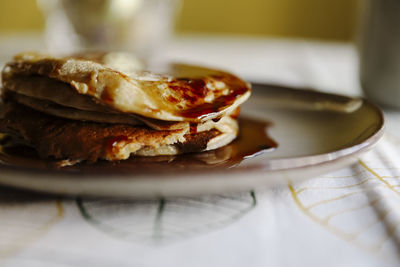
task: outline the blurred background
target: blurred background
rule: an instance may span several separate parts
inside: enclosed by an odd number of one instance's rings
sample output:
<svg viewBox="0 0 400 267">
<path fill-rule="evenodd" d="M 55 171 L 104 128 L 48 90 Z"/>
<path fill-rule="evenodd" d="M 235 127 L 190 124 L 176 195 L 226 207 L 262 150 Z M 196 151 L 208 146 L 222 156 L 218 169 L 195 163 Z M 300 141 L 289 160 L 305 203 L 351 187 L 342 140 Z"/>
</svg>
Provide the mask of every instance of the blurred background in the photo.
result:
<svg viewBox="0 0 400 267">
<path fill-rule="evenodd" d="M 229 34 L 299 38 L 308 38 L 328 40 L 350 41 L 354 36 L 361 0 L 330 0 L 326 1 L 316 0 L 229 0 L 182 0 L 180 11 L 176 18 L 174 29 L 175 34 L 195 33 L 210 34 Z M 35 0 L 0 0 L 0 34 L 5 34 L 23 32 L 38 32 L 44 29 L 45 21 Z"/>
</svg>

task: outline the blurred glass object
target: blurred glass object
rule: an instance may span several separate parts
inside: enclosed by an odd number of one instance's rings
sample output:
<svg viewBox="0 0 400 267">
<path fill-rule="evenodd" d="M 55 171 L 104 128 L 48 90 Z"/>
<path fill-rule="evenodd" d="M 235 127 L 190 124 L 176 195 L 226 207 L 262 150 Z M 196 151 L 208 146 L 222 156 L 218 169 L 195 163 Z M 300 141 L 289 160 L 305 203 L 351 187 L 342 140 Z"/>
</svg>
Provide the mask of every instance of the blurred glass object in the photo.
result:
<svg viewBox="0 0 400 267">
<path fill-rule="evenodd" d="M 400 0 L 369 0 L 366 1 L 360 46 L 360 75 L 361 85 L 367 97 L 379 104 L 387 106 L 400 108 L 400 12 Z"/>
<path fill-rule="evenodd" d="M 138 53 L 142 58 L 150 55 L 161 48 L 172 34 L 175 16 L 179 7 L 179 0 L 37 0 L 38 4 L 44 13 L 46 20 L 46 26 L 45 35 L 47 46 L 49 51 L 55 53 L 70 53 L 85 50 L 126 51 Z"/>
</svg>

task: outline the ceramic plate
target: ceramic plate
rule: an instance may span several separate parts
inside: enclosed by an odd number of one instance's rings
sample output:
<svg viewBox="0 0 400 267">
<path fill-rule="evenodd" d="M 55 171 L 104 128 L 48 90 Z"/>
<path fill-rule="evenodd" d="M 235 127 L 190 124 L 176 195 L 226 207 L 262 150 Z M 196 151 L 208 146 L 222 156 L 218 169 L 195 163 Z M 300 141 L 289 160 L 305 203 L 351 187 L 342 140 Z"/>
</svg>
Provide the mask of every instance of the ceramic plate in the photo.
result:
<svg viewBox="0 0 400 267">
<path fill-rule="evenodd" d="M 241 159 L 229 160 L 231 153 L 236 153 L 234 145 L 206 154 L 193 154 L 189 156 L 171 157 L 159 157 L 155 160 L 144 159 L 114 163 L 103 163 L 92 165 L 81 164 L 70 168 L 54 169 L 51 164 L 28 154 L 21 154 L 17 160 L 8 160 L 5 150 L 1 151 L 2 159 L 0 166 L 0 184 L 51 193 L 77 195 L 122 196 L 139 198 L 165 196 L 185 196 L 247 190 L 282 183 L 287 183 L 288 179 L 295 180 L 313 177 L 345 166 L 356 161 L 358 156 L 372 147 L 382 135 L 384 126 L 383 114 L 379 108 L 365 100 L 311 91 L 268 85 L 253 85 L 253 93 L 249 100 L 242 107 L 241 118 L 243 130 L 248 129 L 240 136 L 245 142 L 241 149 L 245 151 L 248 147 L 259 148 L 240 155 Z M 272 139 L 278 144 L 276 148 L 270 147 L 266 144 L 273 144 Z M 253 128 L 246 126 L 249 122 L 255 124 Z"/>
</svg>

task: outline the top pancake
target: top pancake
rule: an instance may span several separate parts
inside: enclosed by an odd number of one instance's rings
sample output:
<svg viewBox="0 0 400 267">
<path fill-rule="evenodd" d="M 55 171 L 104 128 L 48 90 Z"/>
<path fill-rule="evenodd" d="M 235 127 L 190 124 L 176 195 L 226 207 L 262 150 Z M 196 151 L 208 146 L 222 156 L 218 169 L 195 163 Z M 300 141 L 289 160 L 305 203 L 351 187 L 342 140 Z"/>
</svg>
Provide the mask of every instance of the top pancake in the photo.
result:
<svg viewBox="0 0 400 267">
<path fill-rule="evenodd" d="M 221 71 L 180 64 L 172 64 L 164 71 L 156 73 L 135 68 L 136 61 L 130 60 L 121 61 L 121 55 L 113 53 L 109 54 L 95 54 L 77 55 L 58 58 L 36 53 L 24 53 L 14 57 L 14 60 L 7 64 L 3 70 L 2 77 L 4 89 L 16 92 L 20 94 L 45 100 L 82 110 L 134 114 L 149 118 L 170 121 L 190 121 L 197 122 L 223 116 L 233 111 L 250 96 L 250 85 L 232 74 Z"/>
</svg>

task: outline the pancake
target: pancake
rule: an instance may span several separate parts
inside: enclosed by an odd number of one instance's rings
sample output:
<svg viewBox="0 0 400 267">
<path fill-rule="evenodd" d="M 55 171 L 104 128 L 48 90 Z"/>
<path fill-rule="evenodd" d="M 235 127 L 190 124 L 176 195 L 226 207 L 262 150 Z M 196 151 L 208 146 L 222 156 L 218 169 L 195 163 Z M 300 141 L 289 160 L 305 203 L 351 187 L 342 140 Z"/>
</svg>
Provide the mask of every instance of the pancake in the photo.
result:
<svg viewBox="0 0 400 267">
<path fill-rule="evenodd" d="M 81 110 L 65 106 L 59 105 L 50 101 L 34 98 L 19 94 L 9 94 L 8 98 L 13 98 L 17 102 L 24 105 L 36 110 L 52 115 L 65 118 L 74 120 L 87 121 L 99 122 L 104 123 L 117 123 L 121 124 L 138 125 L 144 124 L 139 120 L 132 116 L 127 115 L 123 116 L 119 114 L 96 111 Z"/>
<path fill-rule="evenodd" d="M 156 130 L 143 126 L 139 127 L 122 124 L 108 124 L 70 120 L 45 114 L 14 102 L 9 102 L 2 107 L 0 118 L 0 131 L 14 136 L 28 145 L 34 147 L 42 158 L 68 159 L 74 161 L 85 161 L 94 162 L 100 159 L 104 159 L 113 161 L 126 159 L 133 155 L 147 156 L 164 155 L 174 155 L 182 153 L 206 151 L 214 148 L 216 142 L 220 146 L 230 142 L 236 135 L 235 131 L 227 132 L 222 132 L 215 128 L 197 133 L 192 133 L 186 129 L 168 130 Z M 235 129 L 234 123 L 230 126 Z M 217 138 L 221 136 L 225 138 Z"/>
<path fill-rule="evenodd" d="M 226 72 L 200 67 L 178 64 L 171 64 L 163 71 L 155 72 L 138 68 L 137 60 L 120 60 L 129 58 L 116 53 L 101 54 L 101 53 L 55 57 L 34 53 L 24 53 L 14 57 L 5 67 L 2 72 L 2 100 L 0 118 L 0 132 L 8 134 L 19 142 L 34 148 L 42 158 L 52 158 L 66 162 L 73 163 L 84 161 L 93 162 L 100 160 L 114 161 L 127 159 L 132 156 L 149 156 L 172 155 L 213 150 L 226 145 L 236 138 L 238 131 L 237 117 L 240 111 L 239 106 L 250 96 L 250 85 L 239 78 Z"/>
<path fill-rule="evenodd" d="M 146 125 L 155 130 L 170 130 L 187 128 L 196 126 L 196 132 L 207 130 L 218 126 L 223 121 L 219 120 L 208 120 L 203 122 L 197 123 L 167 121 L 163 121 L 132 115 L 91 111 L 81 110 L 60 105 L 53 103 L 54 102 L 29 97 L 11 92 L 6 92 L 4 98 L 6 98 L 10 101 L 14 101 L 47 114 L 74 120 L 89 121 L 114 124 L 115 123 L 120 123 L 132 125 Z M 239 110 L 239 108 L 226 115 L 231 117 L 235 117 Z"/>
<path fill-rule="evenodd" d="M 162 70 L 160 74 L 142 70 L 133 71 L 124 65 L 121 70 L 129 69 L 130 72 L 123 73 L 116 67 L 112 57 L 106 54 L 70 56 L 59 58 L 33 53 L 24 53 L 14 57 L 14 60 L 6 64 L 2 74 L 3 86 L 9 90 L 32 97 L 50 100 L 56 103 L 84 110 L 97 111 L 106 108 L 119 112 L 135 114 L 154 119 L 172 121 L 201 121 L 220 117 L 234 110 L 250 96 L 250 85 L 232 74 L 217 70 L 181 64 L 169 64 L 164 75 Z"/>
</svg>

